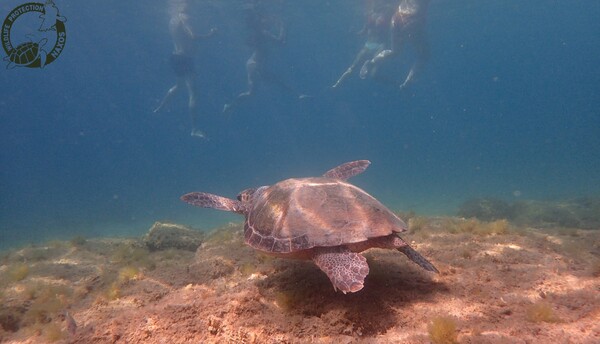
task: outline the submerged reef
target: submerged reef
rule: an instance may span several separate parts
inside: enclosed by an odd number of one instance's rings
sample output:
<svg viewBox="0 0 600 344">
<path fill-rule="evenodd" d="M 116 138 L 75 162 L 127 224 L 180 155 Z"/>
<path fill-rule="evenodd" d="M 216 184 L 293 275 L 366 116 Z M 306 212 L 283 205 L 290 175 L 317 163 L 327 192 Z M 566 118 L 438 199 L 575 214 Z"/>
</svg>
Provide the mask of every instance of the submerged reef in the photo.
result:
<svg viewBox="0 0 600 344">
<path fill-rule="evenodd" d="M 303 342 L 326 343 L 489 343 L 525 342 L 546 343 L 597 343 L 600 339 L 599 311 L 600 231 L 569 228 L 553 230 L 541 230 L 502 219 L 479 220 L 454 217 L 428 217 L 411 214 L 406 218 L 410 229 L 402 237 L 436 264 L 441 273 L 432 276 L 398 253 L 389 250 L 371 249 L 364 253 L 371 269 L 362 291 L 345 295 L 334 291 L 329 280 L 312 262 L 274 258 L 253 250 L 244 243 L 242 223 L 231 224 L 202 235 L 203 241 L 194 252 L 178 244 L 154 250 L 149 249 L 146 235 L 139 238 L 90 238 L 32 246 L 8 251 L 0 255 L 0 342 L 15 343 L 162 343 L 292 343 Z M 179 239 L 171 232 L 169 242 L 177 242 L 189 236 L 183 230 Z"/>
<path fill-rule="evenodd" d="M 520 225 L 543 227 L 566 227 L 586 229 L 600 229 L 600 197 L 582 197 L 561 201 L 551 201 L 519 200 L 511 203 L 501 200 L 493 198 L 478 198 L 467 200 L 460 206 L 457 215 L 466 218 L 475 218 L 485 221 L 490 221 L 500 219 L 505 219 Z"/>
<path fill-rule="evenodd" d="M 476 198 L 465 201 L 458 209 L 458 216 L 469 218 L 475 218 L 484 221 L 491 221 L 501 219 L 512 219 L 514 216 L 513 212 L 514 212 L 513 208 L 508 202 L 494 198 Z"/>
<path fill-rule="evenodd" d="M 164 250 L 172 248 L 194 251 L 201 245 L 205 237 L 204 233 L 179 224 L 160 222 L 155 222 L 143 239 L 144 242 L 150 250 Z"/>
<path fill-rule="evenodd" d="M 29 273 L 29 265 L 28 265 L 24 263 L 15 263 L 15 264 L 11 266 L 5 275 L 5 277 L 8 281 L 12 281 L 14 282 L 23 280 Z"/>
</svg>

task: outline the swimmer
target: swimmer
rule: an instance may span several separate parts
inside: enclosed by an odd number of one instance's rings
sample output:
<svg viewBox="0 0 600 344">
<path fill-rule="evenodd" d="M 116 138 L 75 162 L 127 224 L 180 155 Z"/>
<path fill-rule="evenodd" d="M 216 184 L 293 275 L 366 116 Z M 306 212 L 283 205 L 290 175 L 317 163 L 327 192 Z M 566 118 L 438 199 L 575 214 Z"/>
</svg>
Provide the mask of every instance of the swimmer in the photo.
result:
<svg viewBox="0 0 600 344">
<path fill-rule="evenodd" d="M 196 76 L 194 65 L 194 57 L 198 40 L 210 37 L 216 33 L 216 28 L 211 29 L 209 33 L 204 35 L 195 35 L 190 24 L 190 17 L 188 13 L 189 0 L 168 0 L 170 17 L 169 26 L 169 31 L 174 45 L 174 49 L 168 62 L 177 78 L 177 82 L 169 89 L 157 108 L 153 112 L 160 112 L 173 96 L 182 87 L 186 87 L 188 94 L 188 110 L 192 126 L 191 136 L 205 138 L 205 134 L 197 128 L 197 113 L 196 109 L 197 98 L 195 86 Z"/>
<path fill-rule="evenodd" d="M 268 81 L 275 84 L 282 89 L 296 96 L 300 99 L 307 97 L 306 95 L 299 94 L 292 88 L 269 70 L 267 60 L 271 45 L 282 45 L 286 43 L 286 31 L 283 22 L 279 17 L 266 14 L 263 6 L 260 1 L 254 0 L 244 6 L 246 21 L 248 32 L 247 44 L 253 51 L 246 63 L 247 81 L 247 85 L 248 89 L 237 96 L 232 103 L 224 104 L 223 113 L 227 113 L 233 110 L 239 103 L 243 99 L 253 96 L 256 92 L 257 84 L 260 80 Z"/>
<path fill-rule="evenodd" d="M 404 82 L 400 85 L 400 89 L 404 89 L 410 84 L 419 76 L 430 57 L 429 46 L 426 31 L 426 19 L 427 11 L 430 0 L 401 0 L 399 5 L 391 20 L 391 48 L 382 51 L 373 58 L 364 64 L 360 72 L 360 77 L 364 79 L 373 73 L 379 65 L 393 56 L 400 55 L 407 44 L 411 44 L 415 50 L 416 58 Z"/>
<path fill-rule="evenodd" d="M 353 62 L 332 87 L 335 88 L 339 87 L 346 78 L 352 74 L 358 65 L 366 63 L 384 50 L 386 46 L 385 43 L 389 36 L 389 25 L 393 10 L 389 5 L 389 1 L 385 0 L 377 0 L 375 1 L 369 1 L 370 8 L 366 14 L 366 21 L 364 26 L 359 32 L 359 34 L 366 34 L 367 39 L 363 47 L 356 56 Z M 372 70 L 371 74 L 375 74 L 375 70 Z"/>
</svg>

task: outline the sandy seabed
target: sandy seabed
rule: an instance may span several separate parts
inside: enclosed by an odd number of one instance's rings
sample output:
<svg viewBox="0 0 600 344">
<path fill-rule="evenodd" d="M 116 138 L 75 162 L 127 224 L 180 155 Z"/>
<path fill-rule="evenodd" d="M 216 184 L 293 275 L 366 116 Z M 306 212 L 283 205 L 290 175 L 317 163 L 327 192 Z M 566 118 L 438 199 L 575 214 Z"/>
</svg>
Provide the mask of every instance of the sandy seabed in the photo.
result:
<svg viewBox="0 0 600 344">
<path fill-rule="evenodd" d="M 336 293 L 325 275 L 311 262 L 271 258 L 244 245 L 241 224 L 233 224 L 208 234 L 196 251 L 172 248 L 149 250 L 143 239 L 75 238 L 69 242 L 55 242 L 4 252 L 0 261 L 0 342 L 7 343 L 417 343 L 600 343 L 600 230 L 518 228 L 504 221 L 490 223 L 454 218 L 414 218 L 410 220 L 410 231 L 402 237 L 436 265 L 441 274 L 425 272 L 397 251 L 374 249 L 364 252 L 371 269 L 362 291 L 352 294 Z"/>
</svg>

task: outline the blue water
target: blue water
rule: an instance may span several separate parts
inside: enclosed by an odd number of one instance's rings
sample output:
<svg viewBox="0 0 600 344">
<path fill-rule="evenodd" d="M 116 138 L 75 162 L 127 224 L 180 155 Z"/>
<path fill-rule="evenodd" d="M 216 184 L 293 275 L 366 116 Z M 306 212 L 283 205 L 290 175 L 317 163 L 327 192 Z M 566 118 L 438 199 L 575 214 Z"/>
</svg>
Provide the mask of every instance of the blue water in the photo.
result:
<svg viewBox="0 0 600 344">
<path fill-rule="evenodd" d="M 328 89 L 349 65 L 365 40 L 355 33 L 362 27 L 363 0 L 279 1 L 270 7 L 281 12 L 288 29 L 287 45 L 272 51 L 271 69 L 296 88 L 315 97 L 297 100 L 273 86 L 265 85 L 254 98 L 245 102 L 229 117 L 221 115 L 222 106 L 246 88 L 245 62 L 251 52 L 244 42 L 241 1 L 194 2 L 190 11 L 197 33 L 218 27 L 218 35 L 201 42 L 197 56 L 200 125 L 210 140 L 191 138 L 185 92 L 179 93 L 164 113 L 151 113 L 175 79 L 167 63 L 171 50 L 166 1 L 125 2 L 121 1 L 55 1 L 67 21 L 68 44 L 59 59 L 42 69 L 0 69 L 0 249 L 55 238 L 143 234 L 155 220 L 170 220 L 204 229 L 242 219 L 226 213 L 193 208 L 178 200 L 181 194 L 192 191 L 205 191 L 233 197 L 244 188 L 273 183 L 286 177 L 318 175 L 343 162 L 358 159 L 372 160 L 371 168 L 353 181 L 394 209 L 429 214 L 454 214 L 459 204 L 471 197 L 492 196 L 507 199 L 543 199 L 600 194 L 600 2 L 594 0 L 566 1 L 541 0 L 455 1 L 431 1 L 428 26 L 432 57 L 420 79 L 404 94 L 392 86 L 353 77 L 338 91 Z M 407 71 L 410 53 L 384 68 L 400 80 Z M 10 0 L 0 4 L 1 18 L 22 2 Z"/>
</svg>

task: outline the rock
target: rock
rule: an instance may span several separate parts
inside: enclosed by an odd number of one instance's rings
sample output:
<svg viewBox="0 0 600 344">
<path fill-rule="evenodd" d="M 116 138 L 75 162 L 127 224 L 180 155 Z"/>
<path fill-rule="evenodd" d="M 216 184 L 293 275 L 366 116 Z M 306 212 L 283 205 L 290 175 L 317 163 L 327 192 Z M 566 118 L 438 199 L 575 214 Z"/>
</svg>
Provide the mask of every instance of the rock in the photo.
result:
<svg viewBox="0 0 600 344">
<path fill-rule="evenodd" d="M 212 257 L 205 260 L 197 260 L 189 266 L 189 274 L 193 277 L 194 283 L 201 284 L 205 284 L 209 283 L 213 280 L 231 275 L 235 270 L 235 262 L 222 257 Z"/>
<path fill-rule="evenodd" d="M 194 230 L 182 225 L 170 223 L 155 222 L 148 232 L 143 238 L 145 245 L 151 250 L 164 250 L 172 248 L 185 250 L 194 251 L 202 244 L 205 236 L 202 232 Z"/>
</svg>

